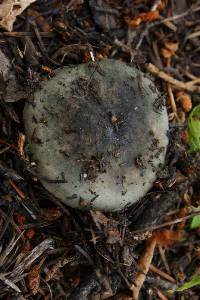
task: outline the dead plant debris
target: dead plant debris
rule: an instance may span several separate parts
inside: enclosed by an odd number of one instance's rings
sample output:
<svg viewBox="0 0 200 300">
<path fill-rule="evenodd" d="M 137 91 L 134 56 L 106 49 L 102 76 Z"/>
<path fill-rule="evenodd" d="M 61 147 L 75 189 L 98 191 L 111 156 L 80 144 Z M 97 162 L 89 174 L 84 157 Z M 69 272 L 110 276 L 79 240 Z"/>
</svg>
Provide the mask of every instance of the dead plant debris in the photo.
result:
<svg viewBox="0 0 200 300">
<path fill-rule="evenodd" d="M 200 46 L 199 31 L 200 4 L 199 0 L 185 1 L 152 0 L 122 1 L 39 0 L 35 1 L 0 1 L 0 10 L 6 4 L 12 5 L 12 15 L 6 20 L 6 14 L 2 15 L 0 21 L 2 28 L 0 34 L 0 124 L 1 128 L 0 147 L 0 299 L 87 299 L 91 300 L 104 299 L 161 299 L 176 300 L 199 299 L 200 285 L 181 292 L 174 292 L 177 288 L 190 280 L 194 274 L 199 274 L 199 227 L 191 230 L 189 226 L 192 218 L 200 213 L 196 209 L 200 204 L 200 153 L 187 152 L 188 135 L 187 128 L 188 111 L 200 103 L 200 65 L 199 52 Z M 23 126 L 22 113 L 25 102 L 31 102 L 34 90 L 40 87 L 41 82 L 53 76 L 56 67 L 102 59 L 106 57 L 125 61 L 134 65 L 154 77 L 163 97 L 157 101 L 156 106 L 161 107 L 166 103 L 170 119 L 169 142 L 165 166 L 159 174 L 153 188 L 143 199 L 129 209 L 116 214 L 107 214 L 97 211 L 80 211 L 66 207 L 45 190 L 42 186 L 35 170 L 35 162 L 32 162 Z M 13 2 L 18 5 L 13 12 Z M 19 8 L 19 2 L 24 3 Z"/>
</svg>

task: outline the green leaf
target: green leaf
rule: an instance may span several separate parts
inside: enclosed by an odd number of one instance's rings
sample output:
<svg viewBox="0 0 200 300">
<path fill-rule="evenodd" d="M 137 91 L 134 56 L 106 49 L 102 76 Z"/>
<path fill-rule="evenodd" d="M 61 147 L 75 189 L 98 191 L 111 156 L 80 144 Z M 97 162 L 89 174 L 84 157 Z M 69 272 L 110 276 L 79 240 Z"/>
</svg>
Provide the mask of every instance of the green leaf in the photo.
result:
<svg viewBox="0 0 200 300">
<path fill-rule="evenodd" d="M 188 118 L 188 124 L 189 142 L 189 146 L 191 151 L 199 151 L 200 149 L 200 104 L 193 109 Z"/>
<path fill-rule="evenodd" d="M 190 229 L 194 229 L 200 226 L 200 206 L 199 206 L 195 208 L 193 206 L 193 210 L 196 212 L 199 212 L 199 215 L 194 216 L 190 225 Z"/>
<path fill-rule="evenodd" d="M 175 291 L 180 292 L 186 290 L 195 286 L 200 285 L 200 275 L 194 275 L 192 279 L 188 282 L 184 283 L 183 286 L 180 287 Z"/>
<path fill-rule="evenodd" d="M 196 215 L 198 216 L 193 217 L 192 221 L 190 225 L 190 229 L 194 229 L 200 226 L 200 215 Z"/>
</svg>

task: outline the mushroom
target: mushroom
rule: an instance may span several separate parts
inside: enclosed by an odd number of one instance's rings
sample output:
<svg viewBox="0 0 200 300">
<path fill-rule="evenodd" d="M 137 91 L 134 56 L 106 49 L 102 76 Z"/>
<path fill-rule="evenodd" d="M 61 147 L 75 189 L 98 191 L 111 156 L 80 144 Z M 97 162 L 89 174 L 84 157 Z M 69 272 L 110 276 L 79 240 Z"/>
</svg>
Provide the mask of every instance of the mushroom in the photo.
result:
<svg viewBox="0 0 200 300">
<path fill-rule="evenodd" d="M 43 83 L 41 88 L 35 92 L 33 104 L 27 103 L 24 110 L 25 131 L 28 139 L 32 159 L 36 162 L 38 174 L 44 187 L 55 196 L 71 207 L 103 210 L 104 211 L 116 211 L 134 203 L 144 196 L 152 186 L 156 178 L 156 173 L 162 166 L 164 162 L 168 140 L 167 136 L 168 124 L 167 112 L 165 107 L 159 108 L 160 95 L 152 81 L 140 71 L 124 62 L 108 59 L 96 62 L 64 67 L 55 71 L 54 77 Z"/>
</svg>

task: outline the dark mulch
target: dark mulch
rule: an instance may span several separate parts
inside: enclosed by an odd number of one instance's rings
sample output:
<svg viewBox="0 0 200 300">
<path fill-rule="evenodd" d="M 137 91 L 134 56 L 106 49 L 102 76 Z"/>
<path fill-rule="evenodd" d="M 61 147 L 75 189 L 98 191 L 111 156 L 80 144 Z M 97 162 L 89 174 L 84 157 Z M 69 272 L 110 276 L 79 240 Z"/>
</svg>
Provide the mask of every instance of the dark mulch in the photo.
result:
<svg viewBox="0 0 200 300">
<path fill-rule="evenodd" d="M 200 2 L 183 0 L 171 1 L 161 1 L 164 5 L 160 9 L 161 18 L 142 22 L 138 27 L 132 28 L 127 25 L 127 20 L 133 19 L 143 12 L 149 12 L 158 1 L 119 1 L 39 0 L 29 7 L 16 21 L 12 32 L 0 31 L 0 49 L 11 59 L 13 68 L 18 80 L 14 93 L 13 86 L 1 78 L 1 89 L 8 92 L 0 94 L 0 124 L 1 128 L 0 149 L 0 299 L 132 299 L 130 291 L 138 269 L 138 259 L 143 253 L 145 242 L 156 229 L 166 228 L 172 231 L 183 230 L 185 238 L 167 247 L 159 246 L 154 253 L 153 265 L 176 280 L 174 284 L 151 270 L 140 292 L 140 299 L 199 299 L 200 286 L 181 293 L 169 294 L 167 291 L 188 281 L 199 268 L 199 230 L 188 230 L 194 206 L 198 206 L 200 201 L 200 153 L 188 153 L 184 137 L 188 113 L 184 111 L 180 102 L 176 102 L 178 121 L 175 116 L 170 101 L 166 102 L 171 120 L 169 134 L 170 142 L 167 153 L 166 163 L 153 188 L 141 201 L 129 209 L 116 214 L 106 214 L 98 212 L 84 212 L 66 207 L 46 191 L 39 182 L 34 170 L 34 165 L 30 160 L 28 144 L 23 145 L 24 131 L 22 115 L 25 102 L 31 100 L 34 91 L 44 78 L 52 76 L 54 69 L 70 64 L 78 64 L 91 60 L 93 54 L 96 60 L 105 57 L 122 60 L 132 63 L 145 72 L 147 63 L 151 62 L 160 69 L 183 82 L 189 81 L 200 76 L 200 41 L 198 33 L 200 29 Z M 178 44 L 176 53 L 168 58 L 164 57 L 162 48 L 166 48 L 167 43 Z M 160 90 L 164 98 L 168 98 L 168 90 L 166 82 L 156 79 Z M 194 92 L 191 96 L 193 106 L 200 103 L 199 94 Z M 182 222 L 176 223 L 177 218 L 182 218 Z"/>
</svg>

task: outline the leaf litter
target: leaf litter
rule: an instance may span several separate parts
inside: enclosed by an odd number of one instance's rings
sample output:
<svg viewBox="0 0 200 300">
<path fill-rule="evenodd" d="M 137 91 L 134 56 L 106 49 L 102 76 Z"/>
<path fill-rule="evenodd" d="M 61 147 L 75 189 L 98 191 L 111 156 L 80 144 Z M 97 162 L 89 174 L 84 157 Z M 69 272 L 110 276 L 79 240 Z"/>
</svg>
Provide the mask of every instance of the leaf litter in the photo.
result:
<svg viewBox="0 0 200 300">
<path fill-rule="evenodd" d="M 171 1 L 89 1 L 89 5 L 84 1 L 38 1 L 29 6 L 30 2 L 26 1 L 27 10 L 8 21 L 0 35 L 0 66 L 1 80 L 0 125 L 2 129 L 0 139 L 0 234 L 1 240 L 0 263 L 0 299 L 24 296 L 29 299 L 67 299 L 134 299 L 150 299 L 149 290 L 154 299 L 197 299 L 199 294 L 199 285 L 189 281 L 198 274 L 199 250 L 199 226 L 190 231 L 191 220 L 199 213 L 196 209 L 200 203 L 200 155 L 198 151 L 188 152 L 189 132 L 187 125 L 188 119 L 199 103 L 199 93 L 200 87 L 199 74 L 198 37 L 199 1 L 176 1 L 173 6 Z M 170 122 L 169 138 L 170 142 L 167 153 L 165 166 L 158 176 L 153 188 L 144 198 L 131 208 L 116 214 L 108 214 L 96 211 L 84 212 L 65 207 L 42 187 L 29 153 L 23 126 L 22 113 L 25 102 L 31 101 L 34 90 L 40 86 L 40 82 L 51 77 L 57 67 L 100 59 L 104 57 L 119 59 L 136 64 L 138 68 L 153 75 L 162 94 L 166 96 Z M 168 293 L 170 289 L 174 291 L 182 287 L 183 292 Z"/>
</svg>

